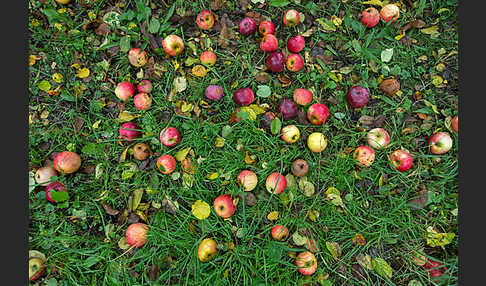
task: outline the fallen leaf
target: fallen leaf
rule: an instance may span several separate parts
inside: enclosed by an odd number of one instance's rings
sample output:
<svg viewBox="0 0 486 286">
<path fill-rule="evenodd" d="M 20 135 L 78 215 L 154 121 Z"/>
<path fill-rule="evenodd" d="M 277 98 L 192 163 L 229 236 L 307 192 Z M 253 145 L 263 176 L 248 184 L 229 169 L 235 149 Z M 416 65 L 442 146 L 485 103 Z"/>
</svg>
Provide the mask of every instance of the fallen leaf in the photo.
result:
<svg viewBox="0 0 486 286">
<path fill-rule="evenodd" d="M 224 145 L 224 138 L 220 137 L 217 137 L 215 140 L 215 144 L 214 142 L 215 147 L 220 148 L 222 148 Z"/>
<path fill-rule="evenodd" d="M 370 1 L 365 1 L 361 3 L 364 5 L 374 5 L 382 7 L 384 6 L 384 3 L 382 1 L 376 0 L 368 0 Z"/>
<path fill-rule="evenodd" d="M 197 200 L 192 206 L 192 214 L 197 218 L 200 220 L 203 220 L 210 216 L 210 208 L 209 204 L 203 201 L 199 200 Z"/>
<path fill-rule="evenodd" d="M 342 251 L 340 245 L 336 242 L 327 242 L 326 240 L 326 247 L 329 251 L 334 259 L 337 260 L 341 257 L 342 253 Z"/>
<path fill-rule="evenodd" d="M 317 210 L 313 211 L 312 210 L 308 210 L 307 214 L 308 214 L 309 219 L 314 222 L 316 222 L 318 217 L 319 217 L 319 212 Z"/>
<path fill-rule="evenodd" d="M 435 230 L 432 226 L 428 226 L 426 230 L 426 235 L 427 245 L 431 246 L 432 247 L 443 246 L 451 243 L 455 236 L 456 236 L 455 233 L 440 233 Z"/>
<path fill-rule="evenodd" d="M 125 250 L 129 249 L 130 247 L 130 246 L 126 241 L 126 239 L 124 235 L 123 235 L 118 242 L 118 245 L 120 249 Z"/>
<path fill-rule="evenodd" d="M 360 253 L 356 255 L 356 261 L 364 268 L 368 270 L 372 270 L 373 269 L 371 261 L 371 256 L 368 254 L 363 255 L 363 254 Z"/>
<path fill-rule="evenodd" d="M 192 68 L 192 74 L 199 77 L 204 77 L 207 73 L 207 71 L 205 67 L 201 65 L 197 65 Z"/>
<path fill-rule="evenodd" d="M 267 215 L 267 219 L 273 221 L 278 219 L 278 213 L 277 211 L 273 211 L 271 212 Z"/>
<path fill-rule="evenodd" d="M 423 28 L 419 30 L 423 33 L 431 36 L 431 38 L 437 37 L 440 33 L 438 30 L 439 29 L 438 25 L 434 25 L 427 28 Z"/>
<path fill-rule="evenodd" d="M 308 239 L 306 236 L 302 236 L 297 230 L 292 236 L 292 239 L 295 245 L 300 246 L 301 246 L 305 245 Z"/>
<path fill-rule="evenodd" d="M 90 74 L 90 70 L 87 68 L 81 68 L 83 69 L 79 69 L 76 74 L 77 77 L 82 78 L 80 79 L 87 78 Z"/>
<path fill-rule="evenodd" d="M 127 111 L 121 111 L 118 116 L 118 120 L 120 123 L 132 121 L 134 119 L 141 116 L 140 114 L 132 114 Z"/>
<path fill-rule="evenodd" d="M 364 237 L 360 233 L 356 233 L 354 237 L 352 239 L 353 244 L 357 245 L 364 246 L 366 245 L 366 241 Z"/>
<path fill-rule="evenodd" d="M 391 279 L 392 277 L 392 269 L 389 265 L 384 259 L 377 257 L 376 258 L 372 258 L 371 263 L 374 270 L 381 276 L 385 278 Z"/>
<path fill-rule="evenodd" d="M 187 147 L 187 148 L 181 150 L 176 153 L 175 156 L 174 156 L 177 161 L 182 162 L 186 157 L 188 155 L 192 148 L 191 147 Z"/>
<path fill-rule="evenodd" d="M 254 157 L 254 155 L 250 155 L 248 151 L 245 151 L 245 163 L 248 164 L 253 164 L 256 160 L 251 157 Z"/>
<path fill-rule="evenodd" d="M 417 191 L 413 198 L 408 201 L 408 206 L 413 210 L 418 210 L 424 208 L 424 207 L 428 200 L 428 192 L 425 186 L 422 183 L 421 188 L 418 192 Z"/>
<path fill-rule="evenodd" d="M 105 210 L 107 214 L 114 216 L 118 214 L 119 214 L 120 211 L 115 209 L 114 209 L 107 204 L 103 202 L 101 204 L 102 206 Z"/>
<path fill-rule="evenodd" d="M 326 191 L 325 193 L 326 195 L 326 200 L 328 200 L 333 204 L 340 207 L 344 208 L 344 205 L 340 196 L 340 191 L 333 187 L 329 187 Z"/>
<path fill-rule="evenodd" d="M 171 214 L 175 214 L 177 213 L 179 209 L 179 205 L 177 201 L 173 201 L 170 197 L 166 195 L 162 201 L 162 205 L 165 209 L 166 212 Z"/>
<path fill-rule="evenodd" d="M 50 82 L 46 80 L 43 80 L 37 84 L 38 88 L 46 92 L 50 90 L 51 86 Z"/>
<path fill-rule="evenodd" d="M 134 211 L 136 210 L 140 203 L 144 192 L 144 189 L 137 189 L 133 191 L 133 195 L 131 205 L 131 210 Z"/>
<path fill-rule="evenodd" d="M 179 76 L 174 79 L 173 84 L 176 92 L 180 93 L 181 92 L 185 90 L 186 90 L 187 86 L 187 81 L 185 77 L 183 76 Z"/>
<path fill-rule="evenodd" d="M 393 55 L 393 48 L 389 48 L 384 50 L 381 52 L 381 61 L 384 62 L 389 62 L 391 59 Z"/>
<path fill-rule="evenodd" d="M 365 115 L 361 116 L 358 120 L 361 124 L 366 125 L 370 125 L 374 124 L 375 120 L 375 118 L 371 116 Z"/>
</svg>

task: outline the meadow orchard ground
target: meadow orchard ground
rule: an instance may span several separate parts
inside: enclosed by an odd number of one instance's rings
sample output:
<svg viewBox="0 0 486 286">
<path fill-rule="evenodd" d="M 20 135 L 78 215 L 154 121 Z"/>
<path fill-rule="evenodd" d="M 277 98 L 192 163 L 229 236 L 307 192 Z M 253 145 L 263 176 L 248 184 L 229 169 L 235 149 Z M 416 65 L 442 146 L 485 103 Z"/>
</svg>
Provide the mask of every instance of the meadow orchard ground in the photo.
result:
<svg viewBox="0 0 486 286">
<path fill-rule="evenodd" d="M 424 285 L 454 285 L 458 283 L 458 64 L 457 1 L 405 1 L 393 4 L 385 1 L 295 1 L 279 0 L 251 1 L 118 1 L 29 1 L 29 279 L 32 285 Z"/>
</svg>

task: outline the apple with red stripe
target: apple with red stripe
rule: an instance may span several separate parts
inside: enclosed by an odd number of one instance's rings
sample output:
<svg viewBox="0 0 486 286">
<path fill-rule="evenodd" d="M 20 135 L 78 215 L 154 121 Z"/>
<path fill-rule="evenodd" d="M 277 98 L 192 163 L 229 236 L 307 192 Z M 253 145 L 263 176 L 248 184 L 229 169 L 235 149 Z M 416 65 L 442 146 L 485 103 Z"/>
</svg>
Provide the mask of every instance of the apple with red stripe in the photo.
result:
<svg viewBox="0 0 486 286">
<path fill-rule="evenodd" d="M 297 36 L 289 38 L 287 41 L 287 47 L 290 52 L 294 53 L 298 53 L 304 49 L 305 45 L 305 40 L 303 36 L 301 35 L 297 35 Z"/>
<path fill-rule="evenodd" d="M 135 92 L 135 86 L 131 83 L 127 81 L 122 81 L 124 82 L 120 82 L 115 89 L 115 93 L 116 97 L 123 101 L 125 101 L 132 97 L 134 97 L 133 96 Z"/>
<path fill-rule="evenodd" d="M 311 124 L 316 125 L 321 125 L 326 122 L 326 121 L 330 115 L 329 108 L 325 105 L 320 103 L 316 103 L 312 105 L 308 109 L 307 113 L 307 117 Z"/>
<path fill-rule="evenodd" d="M 219 196 L 214 200 L 213 204 L 213 208 L 217 215 L 223 218 L 228 218 L 232 216 L 235 212 L 236 211 L 236 207 L 233 201 L 233 200 L 229 194 L 224 194 Z"/>
<path fill-rule="evenodd" d="M 260 49 L 266 52 L 272 52 L 278 49 L 278 41 L 276 37 L 272 34 L 265 34 L 262 39 L 260 43 Z"/>
<path fill-rule="evenodd" d="M 169 127 L 161 131 L 160 135 L 160 139 L 163 145 L 167 147 L 173 147 L 179 143 L 181 139 L 181 137 L 180 133 L 177 128 L 171 127 Z"/>
<path fill-rule="evenodd" d="M 255 173 L 249 170 L 243 170 L 238 174 L 237 179 L 237 185 L 242 187 L 246 191 L 251 191 L 257 186 L 258 180 L 258 179 Z"/>
<path fill-rule="evenodd" d="M 368 131 L 368 132 L 366 136 L 368 145 L 372 147 L 377 149 L 381 149 L 386 147 L 390 140 L 390 136 L 388 132 L 385 129 L 381 128 L 375 128 Z"/>
<path fill-rule="evenodd" d="M 184 44 L 182 39 L 178 36 L 174 34 L 172 34 L 165 37 L 162 41 L 162 45 L 165 52 L 167 54 L 172 57 L 174 57 L 180 54 L 181 54 L 184 49 Z"/>
<path fill-rule="evenodd" d="M 289 235 L 289 231 L 287 227 L 283 225 L 275 225 L 271 230 L 271 234 L 272 238 L 278 241 L 283 241 L 287 239 Z"/>
<path fill-rule="evenodd" d="M 261 22 L 258 29 L 260 34 L 264 35 L 269 34 L 274 34 L 275 32 L 274 24 L 270 21 L 266 20 L 268 21 L 265 21 Z"/>
<path fill-rule="evenodd" d="M 312 253 L 308 251 L 306 251 L 299 253 L 299 254 L 296 258 L 296 260 L 295 265 L 299 268 L 296 270 L 302 274 L 308 276 L 306 275 L 311 275 L 316 272 L 317 266 L 317 260 L 313 253 Z"/>
<path fill-rule="evenodd" d="M 361 19 L 361 23 L 367 27 L 367 28 L 371 28 L 375 26 L 379 23 L 380 17 L 379 11 L 375 8 L 373 7 L 369 7 L 362 11 Z"/>
<path fill-rule="evenodd" d="M 146 244 L 147 240 L 147 235 L 148 229 L 149 229 L 147 225 L 142 223 L 132 223 L 126 230 L 125 236 L 126 242 L 127 244 L 136 248 L 139 248 Z"/>
<path fill-rule="evenodd" d="M 391 164 L 397 171 L 402 172 L 406 171 L 411 168 L 412 164 L 413 166 L 413 161 L 411 155 L 407 151 L 401 150 L 397 150 L 390 154 L 389 159 L 391 163 Z"/>
<path fill-rule="evenodd" d="M 156 165 L 159 171 L 163 174 L 169 174 L 173 172 L 175 170 L 176 166 L 176 161 L 174 157 L 170 155 L 166 154 L 159 157 L 156 162 Z"/>
<path fill-rule="evenodd" d="M 151 92 L 153 88 L 152 83 L 148 80 L 141 80 L 137 85 L 137 89 L 139 93 L 149 93 Z"/>
<path fill-rule="evenodd" d="M 313 94 L 310 90 L 301 88 L 298 88 L 294 90 L 293 94 L 293 98 L 294 102 L 300 105 L 304 106 L 312 102 L 313 98 Z"/>
<path fill-rule="evenodd" d="M 122 124 L 119 130 L 120 137 L 125 140 L 129 142 L 135 141 L 133 140 L 142 136 L 142 132 L 139 130 L 139 126 L 134 123 L 130 122 L 125 122 L 127 123 Z"/>
<path fill-rule="evenodd" d="M 304 65 L 304 63 L 302 57 L 298 54 L 290 54 L 287 58 L 286 62 L 286 66 L 288 70 L 292 72 L 296 72 L 302 69 Z"/>
<path fill-rule="evenodd" d="M 448 133 L 444 132 L 437 132 L 429 137 L 428 144 L 431 153 L 437 155 L 445 154 L 446 153 L 452 148 L 453 142 L 451 137 Z"/>
<path fill-rule="evenodd" d="M 282 20 L 284 25 L 287 27 L 293 27 L 299 24 L 300 22 L 300 17 L 299 12 L 293 9 L 290 9 L 286 11 L 285 12 Z"/>
<path fill-rule="evenodd" d="M 207 262 L 211 260 L 217 255 L 218 251 L 217 246 L 217 242 L 213 239 L 209 238 L 205 238 L 199 243 L 198 248 L 198 253 L 197 251 L 198 259 L 202 262 Z"/>
<path fill-rule="evenodd" d="M 266 190 L 271 193 L 278 194 L 284 191 L 287 185 L 286 177 L 282 175 L 277 172 L 274 172 L 269 175 L 266 180 Z"/>
</svg>

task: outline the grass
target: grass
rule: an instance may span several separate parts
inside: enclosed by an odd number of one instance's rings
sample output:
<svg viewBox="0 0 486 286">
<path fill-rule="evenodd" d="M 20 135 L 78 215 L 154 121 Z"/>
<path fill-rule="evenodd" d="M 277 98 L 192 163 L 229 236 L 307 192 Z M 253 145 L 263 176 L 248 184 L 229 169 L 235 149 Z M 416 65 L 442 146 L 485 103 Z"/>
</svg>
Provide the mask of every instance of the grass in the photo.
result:
<svg viewBox="0 0 486 286">
<path fill-rule="evenodd" d="M 343 22 L 335 32 L 327 33 L 317 21 L 305 25 L 303 32 L 314 26 L 317 31 L 308 38 L 302 57 L 322 41 L 326 43 L 324 51 L 334 58 L 333 63 L 318 66 L 309 64 L 309 72 L 284 73 L 293 83 L 285 88 L 276 75 L 270 75 L 271 97 L 256 97 L 256 104 L 267 104 L 274 113 L 280 98 L 291 98 L 294 88 L 312 88 L 315 98 L 329 106 L 331 117 L 322 127 L 301 124 L 293 120 L 282 125 L 297 124 L 303 138 L 313 132 L 322 132 L 328 140 L 328 147 L 321 154 L 309 152 L 304 139 L 290 145 L 270 133 L 260 131 L 260 114 L 256 121 L 245 119 L 233 124 L 221 148 L 214 146 L 235 108 L 230 95 L 238 88 L 249 86 L 256 91 L 259 84 L 254 77 L 263 67 L 266 56 L 259 51 L 256 36 L 244 38 L 238 36 L 237 25 L 242 16 L 231 14 L 231 9 L 241 9 L 239 2 L 227 1 L 229 6 L 214 12 L 221 18 L 226 12 L 235 25 L 232 29 L 237 36 L 229 48 L 221 48 L 216 40 L 220 32 L 190 33 L 195 21 L 176 27 L 172 23 L 160 36 L 176 33 L 187 43 L 184 52 L 173 61 L 151 49 L 147 39 L 141 38 L 138 18 L 121 21 L 119 28 L 106 36 L 96 35 L 94 28 L 83 29 L 91 14 L 103 17 L 114 1 L 81 1 L 61 7 L 52 1 L 29 1 L 30 54 L 41 57 L 29 69 L 29 114 L 33 122 L 29 126 L 29 165 L 32 171 L 47 163 L 53 153 L 69 149 L 81 155 L 83 167 L 73 175 L 59 175 L 58 179 L 70 192 L 69 204 L 64 207 L 46 202 L 43 188 L 38 186 L 29 193 L 29 250 L 39 250 L 47 256 L 47 271 L 38 281 L 68 285 L 302 285 L 306 283 L 313 285 L 406 285 L 414 279 L 425 285 L 440 285 L 430 280 L 427 271 L 410 261 L 411 251 L 423 248 L 428 256 L 444 263 L 451 273 L 442 284 L 457 285 L 457 237 L 444 247 L 431 247 L 426 244 L 426 227 L 431 225 L 441 232 L 458 233 L 458 221 L 452 210 L 457 209 L 458 135 L 445 127 L 446 118 L 457 114 L 457 53 L 457 44 L 456 1 L 416 1 L 414 9 L 404 3 L 407 11 L 400 15 L 398 27 L 420 17 L 428 27 L 438 19 L 440 35 L 434 39 L 414 28 L 407 31 L 407 37 L 417 40 L 409 47 L 395 40 L 399 28 L 383 23 L 373 29 L 364 29 L 355 16 L 366 6 L 357 1 L 328 1 L 326 6 L 302 0 L 280 7 L 252 5 L 254 11 L 273 19 L 280 48 L 298 30 L 282 27 L 280 19 L 286 9 L 294 8 L 315 19 L 337 15 Z M 134 119 L 145 133 L 137 142 L 146 142 L 156 154 L 174 154 L 190 146 L 195 154 L 189 156 L 196 167 L 192 188 L 183 188 L 181 163 L 175 169 L 181 176 L 176 180 L 151 168 L 142 168 L 125 180 L 122 175 L 130 162 L 140 165 L 129 153 L 124 163 L 119 163 L 120 155 L 129 144 L 118 140 L 118 101 L 113 93 L 115 84 L 123 80 L 135 81 L 138 70 L 130 65 L 124 51 L 110 58 L 108 48 L 118 46 L 124 33 L 133 35 L 130 46 L 141 46 L 167 70 L 157 79 L 150 79 L 154 86 L 152 107 L 145 111 L 137 111 L 131 102 L 126 102 L 124 109 L 140 116 Z M 270 229 L 276 223 L 287 225 L 292 235 L 298 228 L 307 228 L 313 231 L 319 249 L 316 253 L 318 268 L 316 274 L 306 278 L 298 273 L 289 252 L 299 252 L 306 248 L 270 239 Z M 151 205 L 145 212 L 150 229 L 148 243 L 140 249 L 122 250 L 118 244 L 130 222 L 120 219 L 133 191 L 141 188 L 146 190 L 141 201 Z M 292 160 L 304 158 L 311 165 L 307 177 L 315 186 L 316 193 L 308 198 L 297 188 L 284 191 L 294 197 L 286 207 L 282 196 L 269 194 L 265 189 L 265 179 L 273 171 L 289 173 Z M 371 168 L 358 168 L 347 149 L 364 144 L 367 127 L 357 121 L 363 115 L 384 116 L 383 128 L 389 131 L 392 139 L 388 148 L 376 151 L 376 158 Z M 200 116 L 175 115 L 172 103 L 167 100 L 175 77 L 181 76 L 182 69 L 187 77 L 187 89 L 176 98 L 198 106 L 208 84 L 220 84 L 226 93 L 223 99 L 201 108 Z M 223 192 L 241 197 L 231 221 L 222 220 L 213 211 L 207 219 L 199 221 L 191 214 L 191 205 L 198 199 L 210 204 Z M 375 270 L 368 270 L 364 279 L 358 280 L 351 273 L 352 257 L 360 253 L 383 258 L 393 269 L 393 279 L 382 278 Z M 195 78 L 183 63 L 188 56 L 197 58 L 209 41 L 218 57 L 217 63 L 204 78 Z M 175 13 L 191 11 L 195 14 L 210 5 L 204 1 L 151 1 L 151 14 L 164 19 L 173 4 Z M 235 183 L 236 175 L 245 168 L 257 173 L 259 184 L 253 192 L 258 200 L 256 206 L 245 206 L 243 192 Z M 431 155 L 426 146 L 426 137 L 439 128 L 450 133 L 454 141 L 453 148 L 443 156 Z M 213 261 L 202 263 L 197 259 L 197 244 L 208 236 L 223 244 L 234 242 L 234 249 L 222 249 Z M 351 110 L 345 103 L 345 92 L 357 83 L 371 90 L 372 100 L 363 110 Z M 409 150 L 414 158 L 414 168 L 401 174 L 389 167 L 387 155 L 399 147 Z M 163 147 L 158 139 L 160 131 L 168 125 L 178 128 L 183 136 L 180 144 L 172 148 Z M 402 96 L 387 97 L 378 90 L 380 76 L 399 78 Z M 424 209 L 411 210 L 407 203 L 422 183 L 430 193 Z M 333 186 L 341 192 L 345 212 L 324 199 L 326 190 Z M 122 14 L 132 10 L 138 16 L 137 3 L 148 8 L 146 1 L 127 1 L 118 11 Z M 170 214 L 161 204 L 167 195 L 180 204 L 177 214 Z M 338 242 L 343 255 L 336 261 L 326 247 L 325 242 Z M 86 79 L 77 78 L 74 62 L 90 69 L 91 75 Z M 393 58 L 388 64 L 381 61 L 381 51 L 393 47 Z M 50 95 L 38 87 L 46 79 L 59 94 Z M 447 82 L 444 87 L 433 85 L 431 75 L 441 75 Z M 364 246 L 354 245 L 352 239 L 359 232 L 367 240 Z M 341 72 L 342 80 L 333 80 L 341 67 L 352 66 L 351 73 Z M 155 281 L 150 281 L 148 271 L 155 264 L 159 271 Z M 115 216 L 105 212 L 102 202 L 121 212 Z M 278 211 L 279 219 L 275 223 L 266 218 L 269 211 Z M 245 152 L 256 156 L 254 164 L 245 163 Z M 57 83 L 51 77 L 56 72 L 63 75 L 63 83 Z M 320 213 L 315 222 L 309 219 L 308 210 Z M 210 181 L 206 175 L 218 171 L 219 178 Z M 194 42 L 197 51 L 195 56 L 187 42 Z M 102 174 L 84 170 L 98 166 Z M 430 120 L 418 119 L 417 112 L 429 116 Z M 446 66 L 445 72 L 435 69 L 440 62 Z M 69 10 L 58 14 L 51 12 L 64 7 Z M 107 49 L 97 49 L 106 39 Z M 422 93 L 422 99 L 415 98 L 417 89 Z M 318 279 L 329 273 L 327 282 Z M 373 71 L 371 60 L 376 63 L 377 69 Z"/>
</svg>

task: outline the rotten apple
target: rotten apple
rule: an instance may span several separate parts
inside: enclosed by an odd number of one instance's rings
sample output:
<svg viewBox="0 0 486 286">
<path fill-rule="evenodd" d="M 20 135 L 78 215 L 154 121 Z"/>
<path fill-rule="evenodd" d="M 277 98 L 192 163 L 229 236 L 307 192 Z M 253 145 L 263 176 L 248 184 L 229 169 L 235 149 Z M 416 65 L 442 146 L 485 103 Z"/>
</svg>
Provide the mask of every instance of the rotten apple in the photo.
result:
<svg viewBox="0 0 486 286">
<path fill-rule="evenodd" d="M 309 251 L 305 251 L 300 253 L 299 253 L 296 258 L 296 262 L 295 263 L 298 268 L 297 271 L 304 275 L 311 275 L 316 271 L 317 267 L 317 260 L 313 253 Z"/>
<path fill-rule="evenodd" d="M 151 92 L 153 88 L 152 83 L 148 80 L 143 80 L 139 82 L 137 86 L 137 89 L 139 93 L 149 93 Z"/>
<path fill-rule="evenodd" d="M 383 6 L 380 12 L 381 19 L 385 22 L 389 22 L 389 21 L 393 22 L 397 20 L 399 16 L 399 13 L 400 11 L 398 6 L 394 4 L 388 4 Z"/>
<path fill-rule="evenodd" d="M 139 48 L 131 48 L 128 53 L 128 59 L 131 65 L 135 66 L 136 67 L 140 67 L 144 66 L 147 62 L 148 58 L 146 51 L 144 51 Z"/>
<path fill-rule="evenodd" d="M 197 15 L 196 22 L 198 27 L 204 30 L 208 30 L 212 28 L 214 24 L 214 18 L 213 14 L 208 10 L 206 9 L 202 11 Z"/>
<path fill-rule="evenodd" d="M 368 28 L 371 28 L 375 26 L 379 23 L 380 17 L 379 11 L 375 8 L 373 7 L 369 7 L 362 11 L 361 19 L 361 23 Z"/>
<path fill-rule="evenodd" d="M 152 99 L 148 94 L 144 93 L 140 93 L 136 95 L 135 95 L 133 100 L 134 102 L 134 104 L 137 110 L 144 110 L 150 107 L 152 103 Z"/>
<path fill-rule="evenodd" d="M 217 246 L 217 242 L 214 240 L 210 238 L 205 238 L 199 243 L 197 252 L 198 258 L 201 262 L 207 262 L 211 260 L 217 255 L 218 251 Z"/>
<path fill-rule="evenodd" d="M 297 159 L 293 161 L 291 165 L 291 170 L 292 174 L 298 177 L 302 177 L 306 175 L 308 173 L 309 167 L 308 163 L 305 160 L 301 159 Z"/>
<path fill-rule="evenodd" d="M 289 125 L 282 128 L 281 131 L 282 132 L 281 139 L 290 144 L 295 143 L 300 137 L 300 132 L 297 126 L 292 124 L 293 125 Z"/>
<path fill-rule="evenodd" d="M 375 153 L 373 149 L 367 146 L 363 145 L 362 145 L 358 147 L 357 147 L 353 153 L 353 158 L 357 161 L 358 165 L 359 165 L 363 167 L 370 167 L 373 162 L 375 158 Z"/>
<path fill-rule="evenodd" d="M 137 143 L 133 148 L 133 155 L 135 159 L 142 161 L 146 159 L 151 155 L 151 151 L 149 146 L 145 143 L 141 142 L 142 143 Z"/>
<path fill-rule="evenodd" d="M 277 73 L 283 71 L 283 70 L 285 66 L 285 57 L 282 52 L 278 51 L 272 53 L 267 57 L 266 61 L 266 65 L 268 69 L 272 72 Z"/>
<path fill-rule="evenodd" d="M 55 168 L 51 166 L 45 166 L 38 169 L 35 174 L 34 177 L 36 183 L 41 185 L 42 186 L 46 186 L 50 184 L 51 178 L 57 176 L 57 173 Z"/>
<path fill-rule="evenodd" d="M 215 101 L 221 99 L 224 94 L 223 89 L 221 86 L 215 85 L 210 85 L 206 87 L 205 94 L 206 98 L 210 99 Z"/>
<path fill-rule="evenodd" d="M 299 24 L 300 22 L 300 17 L 299 12 L 293 9 L 288 9 L 290 10 L 285 11 L 283 18 L 283 24 L 287 27 L 293 27 Z"/>
</svg>

